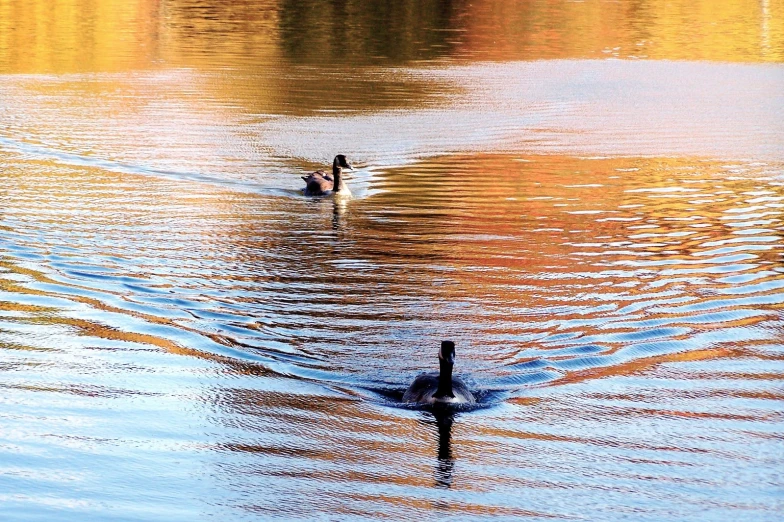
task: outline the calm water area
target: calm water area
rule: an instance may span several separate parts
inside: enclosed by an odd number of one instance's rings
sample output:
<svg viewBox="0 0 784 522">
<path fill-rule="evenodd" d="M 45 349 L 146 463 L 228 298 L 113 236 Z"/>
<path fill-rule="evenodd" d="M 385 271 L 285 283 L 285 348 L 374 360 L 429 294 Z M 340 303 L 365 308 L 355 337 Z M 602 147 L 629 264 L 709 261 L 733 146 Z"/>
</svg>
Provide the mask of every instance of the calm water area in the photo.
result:
<svg viewBox="0 0 784 522">
<path fill-rule="evenodd" d="M 0 521 L 509 520 L 784 521 L 784 2 L 780 0 L 491 1 L 227 0 L 0 0 Z M 436 415 L 399 402 L 418 372 L 437 369 L 437 346 L 445 338 L 457 342 L 456 370 L 480 400 L 476 408 Z M 305 198 L 301 175 L 328 167 L 337 153 L 347 154 L 356 169 L 346 175 L 354 198 Z"/>
</svg>

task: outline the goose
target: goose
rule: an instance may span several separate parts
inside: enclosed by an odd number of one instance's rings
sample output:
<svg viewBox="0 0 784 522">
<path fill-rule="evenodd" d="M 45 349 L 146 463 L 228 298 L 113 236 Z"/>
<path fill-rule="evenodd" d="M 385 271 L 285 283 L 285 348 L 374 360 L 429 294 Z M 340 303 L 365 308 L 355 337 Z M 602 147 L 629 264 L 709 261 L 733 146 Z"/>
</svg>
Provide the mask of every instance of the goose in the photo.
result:
<svg viewBox="0 0 784 522">
<path fill-rule="evenodd" d="M 326 196 L 331 194 L 345 196 L 351 196 L 351 193 L 341 176 L 343 168 L 354 171 L 352 167 L 347 161 L 346 156 L 342 154 L 337 154 L 333 160 L 332 175 L 327 174 L 322 171 L 317 171 L 301 178 L 306 182 L 306 186 L 303 190 L 304 196 Z"/>
<path fill-rule="evenodd" d="M 426 405 L 442 405 L 475 404 L 477 400 L 462 380 L 452 376 L 455 354 L 455 343 L 451 341 L 442 341 L 439 353 L 439 361 L 440 369 L 438 373 L 423 373 L 417 376 L 402 397 L 402 402 Z"/>
</svg>

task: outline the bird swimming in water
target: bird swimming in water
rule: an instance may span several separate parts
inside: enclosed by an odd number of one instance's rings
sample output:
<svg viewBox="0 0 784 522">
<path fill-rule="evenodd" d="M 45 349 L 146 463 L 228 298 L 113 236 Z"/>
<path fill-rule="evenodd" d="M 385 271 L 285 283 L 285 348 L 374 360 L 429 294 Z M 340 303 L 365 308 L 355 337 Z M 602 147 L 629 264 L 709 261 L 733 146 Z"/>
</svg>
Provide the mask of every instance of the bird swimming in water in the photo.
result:
<svg viewBox="0 0 784 522">
<path fill-rule="evenodd" d="M 461 379 L 452 376 L 455 354 L 455 343 L 451 341 L 442 341 L 438 357 L 440 368 L 438 373 L 424 373 L 417 376 L 402 397 L 402 402 L 426 405 L 445 405 L 476 404 L 476 398 Z"/>
<path fill-rule="evenodd" d="M 354 170 L 348 162 L 345 155 L 339 154 L 334 158 L 331 176 L 321 171 L 317 171 L 301 178 L 306 182 L 306 186 L 303 190 L 304 196 L 326 196 L 330 195 L 351 196 L 351 193 L 342 176 L 342 169 Z"/>
</svg>

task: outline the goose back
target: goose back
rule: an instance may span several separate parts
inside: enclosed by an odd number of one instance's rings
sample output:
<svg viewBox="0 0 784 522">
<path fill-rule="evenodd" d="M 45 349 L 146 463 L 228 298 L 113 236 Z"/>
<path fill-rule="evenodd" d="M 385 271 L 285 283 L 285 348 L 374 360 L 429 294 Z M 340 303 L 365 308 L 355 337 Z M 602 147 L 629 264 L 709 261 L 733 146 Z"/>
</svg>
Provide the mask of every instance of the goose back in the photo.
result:
<svg viewBox="0 0 784 522">
<path fill-rule="evenodd" d="M 439 379 L 440 377 L 438 372 L 424 373 L 417 376 L 402 397 L 402 401 L 406 403 L 427 404 L 449 403 L 464 404 L 472 404 L 476 403 L 476 399 L 465 383 L 457 377 L 452 377 L 452 393 L 454 397 L 436 397 L 439 385 Z"/>
<path fill-rule="evenodd" d="M 301 178 L 306 182 L 306 186 L 304 190 L 304 195 L 309 196 L 316 196 L 327 195 L 333 190 L 334 184 L 334 180 L 332 176 L 322 171 L 317 171 Z"/>
</svg>

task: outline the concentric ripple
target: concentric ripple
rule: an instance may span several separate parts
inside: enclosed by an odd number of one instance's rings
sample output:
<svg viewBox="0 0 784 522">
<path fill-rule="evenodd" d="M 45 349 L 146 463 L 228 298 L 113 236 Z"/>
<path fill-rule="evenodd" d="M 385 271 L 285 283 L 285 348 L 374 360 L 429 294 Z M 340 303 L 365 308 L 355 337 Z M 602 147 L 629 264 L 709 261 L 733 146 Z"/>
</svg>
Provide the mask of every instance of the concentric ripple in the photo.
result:
<svg viewBox="0 0 784 522">
<path fill-rule="evenodd" d="M 781 433 L 780 400 L 782 309 L 784 289 L 781 166 L 678 159 L 628 159 L 503 155 L 448 156 L 384 172 L 370 188 L 374 196 L 341 202 L 213 189 L 213 185 L 116 173 L 91 166 L 71 166 L 4 155 L 0 340 L 6 401 L 3 483 L 18 492 L 24 479 L 53 494 L 51 509 L 90 513 L 97 505 L 71 505 L 69 481 L 98 488 L 94 479 L 68 464 L 57 486 L 29 474 L 62 465 L 35 454 L 27 441 L 51 434 L 73 462 L 87 452 L 103 478 L 119 465 L 95 449 L 137 442 L 166 461 L 185 451 L 193 464 L 202 450 L 224 455 L 210 474 L 217 480 L 241 472 L 250 483 L 218 485 L 214 506 L 237 505 L 256 481 L 283 487 L 306 476 L 330 481 L 334 488 L 317 494 L 334 499 L 389 472 L 401 481 L 391 503 L 434 500 L 407 466 L 422 467 L 428 458 L 399 460 L 411 447 L 397 441 L 412 429 L 438 441 L 437 486 L 478 492 L 491 484 L 500 491 L 569 490 L 586 502 L 600 491 L 613 493 L 616 503 L 642 503 L 650 491 L 642 485 L 650 473 L 701 492 L 694 499 L 713 499 L 717 482 L 696 469 L 755 468 L 759 461 L 742 441 L 750 438 L 772 460 Z M 458 342 L 457 367 L 489 410 L 410 427 L 418 413 L 391 409 L 419 370 L 435 366 L 435 348 L 443 337 Z M 509 492 L 499 497 L 480 496 L 463 510 L 501 509 L 511 516 L 570 516 L 539 503 L 548 496 L 518 497 Z M 756 496 L 724 484 L 728 496 L 712 509 L 767 509 L 764 489 Z M 64 430 L 59 420 L 33 413 L 37 396 L 46 396 L 53 413 L 70 407 L 85 425 Z M 331 459 L 347 442 L 369 462 L 360 467 L 338 465 Z M 576 460 L 588 456 L 605 460 L 597 469 L 615 478 L 603 483 Z M 187 468 L 171 476 L 171 488 L 191 487 L 195 470 Z M 265 494 L 251 510 L 269 510 L 282 492 Z M 28 510 L 33 499 L 15 494 L 3 500 Z M 376 510 L 380 490 L 353 503 Z M 689 512 L 693 499 L 673 492 L 680 513 Z M 116 408 L 124 413 L 104 429 L 95 424 Z M 137 478 L 156 473 L 159 465 L 143 459 Z M 688 439 L 657 440 L 648 433 L 667 433 Z M 524 465 L 517 456 L 532 451 L 540 456 Z M 176 426 L 197 419 L 195 431 Z M 36 510 L 50 510 L 42 499 Z"/>
</svg>

